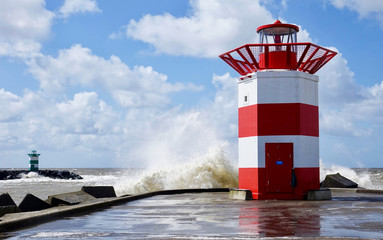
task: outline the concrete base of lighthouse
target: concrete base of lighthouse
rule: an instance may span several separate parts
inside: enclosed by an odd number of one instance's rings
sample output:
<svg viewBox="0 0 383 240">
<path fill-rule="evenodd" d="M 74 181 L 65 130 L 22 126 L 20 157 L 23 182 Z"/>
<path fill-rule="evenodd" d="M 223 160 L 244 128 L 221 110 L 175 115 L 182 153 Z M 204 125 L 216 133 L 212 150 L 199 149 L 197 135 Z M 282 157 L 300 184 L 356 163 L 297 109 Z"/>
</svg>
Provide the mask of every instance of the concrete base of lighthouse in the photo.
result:
<svg viewBox="0 0 383 240">
<path fill-rule="evenodd" d="M 317 76 L 295 71 L 265 71 L 252 74 L 249 78 L 239 81 L 238 93 L 239 143 L 239 189 L 247 189 L 251 191 L 253 199 L 306 199 L 309 190 L 319 189 L 319 125 Z"/>
</svg>

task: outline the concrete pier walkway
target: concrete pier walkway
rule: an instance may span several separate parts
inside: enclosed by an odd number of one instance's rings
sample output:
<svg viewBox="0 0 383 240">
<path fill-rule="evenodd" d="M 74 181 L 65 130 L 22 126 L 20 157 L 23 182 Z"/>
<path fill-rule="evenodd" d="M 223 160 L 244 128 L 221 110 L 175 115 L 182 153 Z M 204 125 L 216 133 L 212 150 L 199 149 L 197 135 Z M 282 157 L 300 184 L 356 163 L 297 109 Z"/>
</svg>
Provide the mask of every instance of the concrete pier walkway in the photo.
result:
<svg viewBox="0 0 383 240">
<path fill-rule="evenodd" d="M 274 239 L 299 239 L 303 238 L 322 239 L 338 238 L 345 239 L 362 238 L 369 239 L 373 238 L 378 239 L 383 238 L 383 194 L 359 193 L 354 190 L 333 190 L 333 201 L 300 201 L 262 200 L 248 201 L 228 199 L 228 192 L 220 192 L 190 193 L 167 195 L 158 195 L 127 202 L 119 205 L 111 206 L 106 209 L 96 212 L 77 213 L 73 212 L 72 216 L 13 232 L 0 233 L 0 238 L 19 239 L 27 238 L 36 239 L 179 239 Z"/>
</svg>

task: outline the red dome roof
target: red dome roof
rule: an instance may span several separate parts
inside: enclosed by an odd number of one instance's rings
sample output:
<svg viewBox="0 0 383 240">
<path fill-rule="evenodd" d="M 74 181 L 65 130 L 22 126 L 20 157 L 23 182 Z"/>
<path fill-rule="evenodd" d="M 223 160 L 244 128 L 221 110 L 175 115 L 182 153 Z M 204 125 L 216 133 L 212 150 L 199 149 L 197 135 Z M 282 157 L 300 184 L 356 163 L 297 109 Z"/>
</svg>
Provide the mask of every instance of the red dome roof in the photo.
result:
<svg viewBox="0 0 383 240">
<path fill-rule="evenodd" d="M 259 33 L 259 31 L 264 29 L 271 28 L 291 28 L 295 29 L 298 33 L 299 31 L 299 27 L 295 25 L 291 24 L 286 24 L 282 23 L 278 20 L 277 20 L 272 24 L 263 25 L 257 28 L 257 33 Z"/>
</svg>

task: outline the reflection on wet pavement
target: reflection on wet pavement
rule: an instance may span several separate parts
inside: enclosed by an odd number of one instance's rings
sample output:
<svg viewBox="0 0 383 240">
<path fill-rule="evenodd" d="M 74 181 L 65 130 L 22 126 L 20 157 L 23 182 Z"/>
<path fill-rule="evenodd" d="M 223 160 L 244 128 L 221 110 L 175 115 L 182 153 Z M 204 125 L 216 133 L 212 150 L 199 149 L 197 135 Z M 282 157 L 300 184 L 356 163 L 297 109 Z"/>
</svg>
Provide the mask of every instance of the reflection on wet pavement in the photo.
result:
<svg viewBox="0 0 383 240">
<path fill-rule="evenodd" d="M 123 205 L 115 206 L 105 210 L 84 215 L 80 215 L 40 225 L 35 227 L 1 235 L 0 238 L 6 236 L 15 239 L 29 238 L 34 239 L 96 239 L 100 238 L 113 239 L 145 239 L 149 238 L 166 239 L 173 238 L 204 239 L 231 238 L 229 239 L 258 238 L 299 237 L 303 238 L 314 237 L 342 237 L 365 238 L 381 238 L 383 234 L 383 202 L 378 195 L 351 195 L 336 193 L 333 201 L 296 201 L 264 200 L 252 201 L 230 200 L 227 193 L 201 193 L 199 194 L 186 194 L 158 196 L 127 203 Z"/>
</svg>

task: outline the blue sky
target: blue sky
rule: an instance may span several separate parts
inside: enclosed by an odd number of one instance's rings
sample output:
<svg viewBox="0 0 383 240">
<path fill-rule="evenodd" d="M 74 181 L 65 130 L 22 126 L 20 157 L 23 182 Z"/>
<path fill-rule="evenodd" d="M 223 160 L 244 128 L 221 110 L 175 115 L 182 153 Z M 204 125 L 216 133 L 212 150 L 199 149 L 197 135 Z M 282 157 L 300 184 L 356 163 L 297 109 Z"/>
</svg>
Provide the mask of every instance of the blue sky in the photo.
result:
<svg viewBox="0 0 383 240">
<path fill-rule="evenodd" d="M 382 167 L 383 143 L 383 78 L 381 72 L 383 68 L 383 49 L 380 44 L 383 38 L 383 2 L 371 0 L 360 1 L 354 0 L 235 0 L 149 0 L 135 1 L 113 0 L 5 0 L 0 3 L 0 103 L 2 111 L 0 118 L 0 149 L 2 153 L 0 168 L 27 167 L 27 153 L 34 149 L 41 153 L 40 167 L 161 167 L 178 162 L 186 162 L 223 150 L 231 162 L 237 162 L 237 73 L 217 56 L 243 44 L 257 42 L 256 28 L 261 25 L 272 23 L 278 18 L 283 22 L 297 24 L 300 28 L 298 42 L 310 42 L 336 50 L 339 54 L 319 71 L 320 123 L 320 155 L 323 163 L 354 167 Z"/>
</svg>

